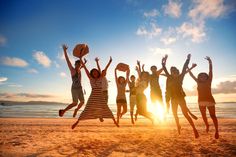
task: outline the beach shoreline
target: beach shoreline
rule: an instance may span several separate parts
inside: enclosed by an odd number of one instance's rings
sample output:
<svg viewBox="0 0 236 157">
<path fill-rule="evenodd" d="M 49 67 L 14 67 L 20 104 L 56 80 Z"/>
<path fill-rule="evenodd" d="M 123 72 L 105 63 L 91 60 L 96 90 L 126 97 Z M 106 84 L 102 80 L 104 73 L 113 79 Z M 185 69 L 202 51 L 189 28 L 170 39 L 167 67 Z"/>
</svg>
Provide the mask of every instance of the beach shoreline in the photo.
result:
<svg viewBox="0 0 236 157">
<path fill-rule="evenodd" d="M 130 119 L 121 119 L 120 124 L 120 128 L 115 127 L 111 119 L 107 119 L 102 123 L 97 120 L 91 120 L 81 121 L 78 126 L 72 131 L 71 126 L 77 119 L 67 118 L 0 118 L 0 156 L 84 156 L 166 156 L 236 156 L 236 119 L 223 118 L 219 118 L 219 125 L 220 137 L 218 140 L 214 139 L 214 127 L 210 118 L 209 120 L 210 126 L 210 132 L 206 133 L 202 119 L 200 117 L 195 123 L 201 138 L 195 139 L 191 128 L 185 119 L 180 118 L 180 122 L 182 127 L 181 135 L 178 135 L 175 124 L 173 119 L 170 119 L 165 122 L 158 122 L 153 126 L 150 121 L 143 119 L 139 119 L 135 125 L 131 124 Z"/>
</svg>

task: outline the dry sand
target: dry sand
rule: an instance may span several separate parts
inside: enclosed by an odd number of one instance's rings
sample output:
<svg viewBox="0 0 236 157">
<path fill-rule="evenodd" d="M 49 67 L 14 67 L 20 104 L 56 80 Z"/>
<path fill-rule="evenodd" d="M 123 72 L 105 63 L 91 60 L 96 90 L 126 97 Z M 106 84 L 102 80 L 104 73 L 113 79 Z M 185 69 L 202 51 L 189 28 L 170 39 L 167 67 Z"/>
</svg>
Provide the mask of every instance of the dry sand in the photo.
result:
<svg viewBox="0 0 236 157">
<path fill-rule="evenodd" d="M 125 156 L 129 157 L 162 156 L 236 156 L 236 119 L 219 119 L 220 137 L 218 140 L 214 139 L 214 128 L 210 120 L 210 132 L 206 134 L 202 119 L 199 119 L 195 122 L 201 138 L 195 139 L 194 138 L 192 131 L 185 119 L 181 119 L 182 129 L 181 135 L 178 135 L 173 119 L 163 123 L 152 126 L 148 120 L 138 120 L 136 125 L 131 125 L 129 119 L 121 119 L 120 128 L 115 127 L 111 120 L 107 119 L 102 123 L 96 120 L 81 121 L 78 127 L 73 130 L 70 128 L 76 119 L 41 119 L 35 118 L 31 119 L 27 118 L 0 118 L 0 156 L 31 156 L 29 157 L 38 156 L 77 156 L 81 157 L 86 156 L 99 156 L 120 157 Z"/>
</svg>

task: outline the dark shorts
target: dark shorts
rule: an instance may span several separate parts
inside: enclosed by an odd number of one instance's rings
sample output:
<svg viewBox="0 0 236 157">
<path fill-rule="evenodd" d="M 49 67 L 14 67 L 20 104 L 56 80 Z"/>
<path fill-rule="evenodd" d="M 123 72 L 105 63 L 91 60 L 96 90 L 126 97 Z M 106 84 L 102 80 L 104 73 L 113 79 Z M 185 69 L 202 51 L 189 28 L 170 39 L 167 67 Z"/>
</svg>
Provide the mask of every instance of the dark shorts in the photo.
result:
<svg viewBox="0 0 236 157">
<path fill-rule="evenodd" d="M 78 103 L 78 99 L 81 103 L 82 102 L 84 101 L 84 96 L 83 92 L 82 87 L 80 88 L 71 88 L 71 90 L 72 98 L 73 102 Z"/>
<path fill-rule="evenodd" d="M 121 104 L 127 104 L 127 103 L 126 99 L 117 99 L 116 101 L 117 105 L 118 103 Z"/>
</svg>

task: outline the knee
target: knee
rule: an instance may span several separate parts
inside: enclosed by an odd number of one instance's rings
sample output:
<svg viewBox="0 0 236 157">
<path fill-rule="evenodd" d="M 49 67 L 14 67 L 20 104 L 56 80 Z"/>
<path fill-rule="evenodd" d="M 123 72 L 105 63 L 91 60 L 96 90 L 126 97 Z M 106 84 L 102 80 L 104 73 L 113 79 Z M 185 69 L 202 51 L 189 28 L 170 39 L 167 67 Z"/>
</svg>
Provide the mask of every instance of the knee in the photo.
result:
<svg viewBox="0 0 236 157">
<path fill-rule="evenodd" d="M 78 102 L 74 102 L 71 104 L 73 107 L 77 106 Z"/>
<path fill-rule="evenodd" d="M 214 114 L 210 114 L 210 116 L 212 119 L 216 119 L 216 115 Z"/>
</svg>

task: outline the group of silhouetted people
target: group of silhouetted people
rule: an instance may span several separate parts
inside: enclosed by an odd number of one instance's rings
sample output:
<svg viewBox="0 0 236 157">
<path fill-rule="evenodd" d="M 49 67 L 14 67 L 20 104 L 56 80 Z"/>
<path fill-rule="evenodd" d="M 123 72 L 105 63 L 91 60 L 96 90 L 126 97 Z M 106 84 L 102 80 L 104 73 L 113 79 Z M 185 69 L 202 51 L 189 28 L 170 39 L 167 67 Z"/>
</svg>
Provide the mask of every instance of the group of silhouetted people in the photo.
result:
<svg viewBox="0 0 236 157">
<path fill-rule="evenodd" d="M 218 123 L 215 111 L 215 104 L 216 104 L 211 92 L 211 86 L 213 74 L 212 69 L 212 62 L 210 58 L 206 57 L 209 63 L 209 73 L 200 73 L 196 78 L 191 71 L 191 70 L 196 67 L 196 63 L 189 67 L 189 63 L 191 58 L 190 54 L 188 55 L 181 72 L 177 68 L 173 66 L 170 69 L 170 73 L 166 68 L 166 63 L 168 56 L 162 57 L 162 68 L 159 69 L 155 66 L 150 66 L 151 74 L 144 69 L 144 63 L 142 67 L 140 61 L 137 61 L 136 71 L 138 75 L 138 79 L 133 75 L 130 76 L 130 72 L 129 68 L 125 69 L 126 77 L 118 76 L 117 71 L 119 71 L 118 67 L 115 68 L 115 79 L 117 90 L 116 105 L 117 103 L 117 115 L 116 120 L 108 106 L 108 81 L 106 77 L 107 71 L 112 61 L 111 57 L 106 67 L 102 71 L 99 64 L 99 58 L 94 58 L 98 67 L 88 70 L 86 64 L 87 60 L 81 56 L 79 60 L 76 61 L 74 67 L 71 63 L 68 57 L 67 51 L 68 47 L 63 44 L 63 48 L 66 61 L 71 73 L 72 82 L 71 91 L 73 102 L 64 109 L 59 110 L 59 116 L 62 117 L 64 113 L 74 107 L 76 107 L 74 111 L 73 117 L 76 117 L 78 111 L 83 105 L 85 101 L 81 81 L 81 69 L 83 68 L 90 82 L 92 90 L 84 109 L 79 116 L 78 120 L 72 125 L 72 130 L 76 127 L 80 120 L 93 119 L 99 119 L 102 123 L 105 118 L 111 118 L 116 126 L 119 127 L 120 118 L 127 112 L 126 87 L 128 85 L 130 112 L 132 124 L 135 124 L 135 120 L 137 120 L 138 114 L 150 120 L 154 124 L 154 117 L 152 113 L 147 110 L 147 98 L 144 92 L 150 85 L 150 97 L 153 104 L 157 102 L 163 106 L 164 106 L 162 91 L 159 82 L 159 77 L 162 76 L 166 77 L 165 103 L 168 112 L 171 104 L 172 111 L 177 127 L 178 132 L 180 135 L 181 128 L 177 112 L 179 105 L 185 118 L 186 118 L 193 129 L 195 138 L 200 137 L 192 119 L 198 119 L 194 114 L 193 115 L 187 106 L 185 99 L 185 93 L 182 86 L 185 75 L 188 73 L 197 82 L 198 100 L 199 108 L 206 127 L 206 131 L 209 132 L 209 126 L 206 114 L 206 110 L 207 108 L 215 126 L 215 138 L 219 139 Z M 135 105 L 138 110 L 134 111 Z"/>
</svg>

